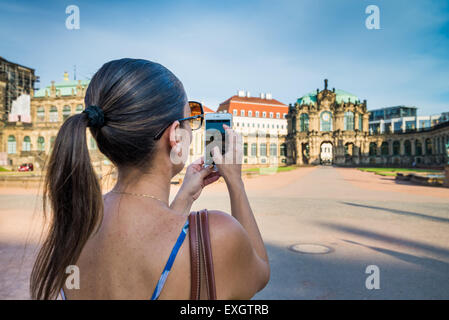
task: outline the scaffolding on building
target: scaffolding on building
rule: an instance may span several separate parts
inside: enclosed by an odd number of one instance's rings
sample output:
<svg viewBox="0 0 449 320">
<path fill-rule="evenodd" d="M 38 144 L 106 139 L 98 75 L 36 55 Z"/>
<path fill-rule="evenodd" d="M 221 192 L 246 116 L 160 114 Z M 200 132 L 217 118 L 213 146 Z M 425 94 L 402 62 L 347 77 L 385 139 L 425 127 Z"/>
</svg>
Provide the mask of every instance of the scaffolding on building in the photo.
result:
<svg viewBox="0 0 449 320">
<path fill-rule="evenodd" d="M 22 94 L 31 94 L 32 90 L 36 90 L 35 84 L 39 82 L 39 77 L 34 74 L 34 69 L 29 68 L 9 61 L 1 57 L 0 58 L 0 82 L 4 82 L 4 90 L 3 95 L 0 94 L 1 101 L 0 102 L 0 113 L 2 120 L 7 121 L 8 114 L 11 110 L 12 102 Z"/>
</svg>

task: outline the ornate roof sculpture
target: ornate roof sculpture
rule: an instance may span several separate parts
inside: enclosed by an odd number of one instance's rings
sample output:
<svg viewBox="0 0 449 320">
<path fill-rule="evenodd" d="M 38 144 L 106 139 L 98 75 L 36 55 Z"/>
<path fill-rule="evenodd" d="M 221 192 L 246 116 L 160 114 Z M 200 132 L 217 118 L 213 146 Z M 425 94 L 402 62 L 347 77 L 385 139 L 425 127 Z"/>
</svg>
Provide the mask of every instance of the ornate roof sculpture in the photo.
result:
<svg viewBox="0 0 449 320">
<path fill-rule="evenodd" d="M 45 87 L 41 89 L 34 92 L 34 98 L 50 97 L 52 94 L 52 92 L 55 93 L 55 96 L 70 96 L 79 94 L 84 93 L 88 86 L 90 81 L 88 80 L 69 80 L 67 72 L 64 75 L 64 81 L 56 83 L 52 81 L 51 85 Z"/>
</svg>

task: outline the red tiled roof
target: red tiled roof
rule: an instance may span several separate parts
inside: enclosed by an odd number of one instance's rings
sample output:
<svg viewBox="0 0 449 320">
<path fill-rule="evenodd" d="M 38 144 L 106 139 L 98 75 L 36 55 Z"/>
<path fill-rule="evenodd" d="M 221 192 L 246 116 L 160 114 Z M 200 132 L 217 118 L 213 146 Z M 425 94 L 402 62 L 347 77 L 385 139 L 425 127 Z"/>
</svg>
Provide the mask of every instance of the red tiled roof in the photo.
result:
<svg viewBox="0 0 449 320">
<path fill-rule="evenodd" d="M 253 111 L 253 115 L 254 117 L 255 111 L 259 111 L 262 115 L 262 112 L 267 112 L 267 117 L 270 111 L 275 114 L 279 112 L 282 116 L 283 113 L 288 113 L 288 106 L 282 103 L 275 99 L 265 99 L 254 97 L 242 97 L 235 95 L 219 105 L 218 111 L 225 111 L 231 113 L 235 110 L 237 110 L 239 116 L 240 114 L 240 110 L 245 110 L 245 115 L 247 115 L 247 111 Z"/>
<path fill-rule="evenodd" d="M 204 113 L 214 113 L 215 111 L 203 105 L 203 109 Z"/>
<path fill-rule="evenodd" d="M 244 102 L 255 103 L 266 104 L 283 106 L 287 107 L 286 105 L 279 101 L 275 99 L 264 99 L 256 97 L 241 97 L 237 95 L 235 95 L 226 101 L 230 100 L 232 102 Z"/>
</svg>

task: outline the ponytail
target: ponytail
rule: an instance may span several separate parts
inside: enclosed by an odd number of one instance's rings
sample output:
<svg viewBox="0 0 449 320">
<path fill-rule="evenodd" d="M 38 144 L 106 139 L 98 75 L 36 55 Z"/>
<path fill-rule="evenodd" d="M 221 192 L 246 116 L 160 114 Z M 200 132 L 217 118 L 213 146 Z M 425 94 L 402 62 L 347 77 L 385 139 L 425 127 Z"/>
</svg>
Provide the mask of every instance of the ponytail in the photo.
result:
<svg viewBox="0 0 449 320">
<path fill-rule="evenodd" d="M 92 166 L 87 148 L 86 133 L 88 126 L 97 143 L 98 148 L 118 169 L 132 167 L 145 170 L 151 166 L 155 153 L 157 141 L 153 137 L 166 125 L 184 117 L 187 98 L 183 85 L 175 75 L 161 64 L 141 59 L 124 58 L 105 63 L 93 76 L 86 91 L 84 102 L 87 107 L 82 113 L 70 116 L 62 125 L 58 133 L 53 150 L 49 158 L 43 193 L 43 202 L 44 218 L 50 216 L 46 238 L 39 252 L 31 274 L 30 290 L 32 299 L 55 299 L 65 282 L 66 268 L 70 265 L 76 264 L 87 241 L 100 225 L 103 215 L 103 205 L 101 188 Z M 51 214 L 47 216 L 46 212 L 47 200 L 50 204 Z"/>
<path fill-rule="evenodd" d="M 49 200 L 51 210 L 48 233 L 46 238 L 39 252 L 31 274 L 30 290 L 32 299 L 55 299 L 64 284 L 67 267 L 76 263 L 86 242 L 99 225 L 103 216 L 103 205 L 101 188 L 92 166 L 87 146 L 86 131 L 88 120 L 85 112 L 69 117 L 62 125 L 57 135 L 53 149 L 51 153 L 44 184 L 43 197 L 43 208 L 45 220 L 48 221 L 47 206 Z"/>
</svg>

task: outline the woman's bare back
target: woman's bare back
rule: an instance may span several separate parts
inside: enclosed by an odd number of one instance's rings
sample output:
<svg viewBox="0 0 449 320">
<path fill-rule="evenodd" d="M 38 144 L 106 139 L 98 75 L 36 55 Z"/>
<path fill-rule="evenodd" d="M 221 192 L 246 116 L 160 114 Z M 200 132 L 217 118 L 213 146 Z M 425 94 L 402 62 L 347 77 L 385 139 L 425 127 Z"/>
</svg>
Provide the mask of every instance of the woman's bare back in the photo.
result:
<svg viewBox="0 0 449 320">
<path fill-rule="evenodd" d="M 80 290 L 65 290 L 66 299 L 150 299 L 174 245 L 189 215 L 178 213 L 168 208 L 164 208 L 159 204 L 153 204 L 154 200 L 122 198 L 119 209 L 119 197 L 113 196 L 109 200 L 107 196 L 104 203 L 104 218 L 100 229 L 86 244 L 77 263 L 80 271 Z M 260 263 L 256 258 L 246 233 L 241 225 L 229 214 L 219 211 L 209 210 L 209 228 L 216 288 L 216 296 L 218 300 L 250 299 L 257 291 L 256 265 Z M 159 298 L 163 300 L 189 300 L 191 292 L 191 279 L 189 230 L 178 252 Z"/>
<path fill-rule="evenodd" d="M 80 290 L 65 290 L 67 299 L 150 299 L 163 270 L 172 249 L 188 217 L 174 212 L 168 208 L 161 208 L 157 200 L 139 199 L 123 197 L 119 206 L 119 196 L 109 196 L 105 196 L 103 221 L 99 230 L 86 244 L 77 263 L 80 271 Z M 190 250 L 188 234 L 180 248 L 159 299 L 190 299 Z"/>
</svg>

